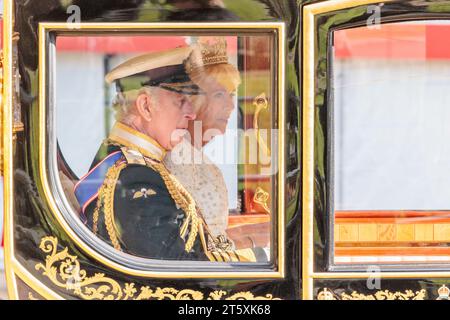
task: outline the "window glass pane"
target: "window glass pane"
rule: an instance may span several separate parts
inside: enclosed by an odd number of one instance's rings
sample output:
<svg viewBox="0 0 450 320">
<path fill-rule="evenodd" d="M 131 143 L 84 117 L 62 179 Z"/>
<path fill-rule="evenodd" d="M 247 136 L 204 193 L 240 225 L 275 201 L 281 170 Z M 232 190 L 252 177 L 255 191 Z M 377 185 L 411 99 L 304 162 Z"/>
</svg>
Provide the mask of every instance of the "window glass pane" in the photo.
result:
<svg viewBox="0 0 450 320">
<path fill-rule="evenodd" d="M 56 42 L 55 80 L 56 133 L 60 152 L 58 156 L 59 174 L 66 197 L 84 225 L 117 250 L 140 257 L 155 259 L 239 262 L 267 262 L 272 260 L 270 229 L 276 214 L 276 183 L 278 160 L 272 153 L 278 137 L 275 123 L 277 88 L 274 75 L 276 54 L 273 34 L 258 33 L 254 35 L 142 35 L 58 36 Z"/>
<path fill-rule="evenodd" d="M 449 262 L 450 250 L 450 147 L 446 142 L 450 136 L 449 84 L 450 76 L 450 47 L 442 40 L 450 37 L 450 23 L 443 21 L 416 22 L 384 24 L 375 28 L 364 27 L 342 30 L 334 32 L 332 85 L 333 89 L 334 145 L 334 163 L 335 263 L 388 263 Z"/>
</svg>

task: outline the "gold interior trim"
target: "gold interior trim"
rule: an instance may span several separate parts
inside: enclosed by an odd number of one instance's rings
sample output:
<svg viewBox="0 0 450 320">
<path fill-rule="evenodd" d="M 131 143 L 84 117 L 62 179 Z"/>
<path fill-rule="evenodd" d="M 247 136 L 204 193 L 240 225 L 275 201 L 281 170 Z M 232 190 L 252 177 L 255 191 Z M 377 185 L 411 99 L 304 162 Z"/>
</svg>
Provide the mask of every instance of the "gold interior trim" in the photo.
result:
<svg viewBox="0 0 450 320">
<path fill-rule="evenodd" d="M 339 222 L 335 221 L 334 229 L 335 245 L 339 243 L 343 244 L 348 243 L 352 243 L 361 245 L 369 243 L 373 245 L 377 244 L 394 243 L 400 246 L 410 242 L 433 243 L 441 243 L 450 242 L 450 219 L 447 223 L 441 222 L 420 223 L 416 222 L 404 223 L 399 222 L 389 223 L 381 222 L 383 223 L 375 222 L 370 223 L 364 222 L 359 222 L 356 220 L 353 222 Z"/>
<path fill-rule="evenodd" d="M 271 151 L 267 144 L 261 136 L 258 121 L 260 112 L 264 110 L 269 110 L 268 101 L 266 97 L 266 95 L 264 92 L 259 95 L 255 97 L 253 101 L 253 105 L 255 106 L 255 110 L 253 120 L 253 127 L 255 130 L 255 134 L 258 144 L 263 151 L 264 154 L 269 157 L 271 156 Z"/>
<path fill-rule="evenodd" d="M 76 245 L 89 255 L 101 263 L 115 270 L 137 276 L 160 278 L 213 278 L 217 279 L 232 278 L 245 278 L 250 279 L 259 278 L 276 279 L 285 277 L 285 237 L 284 178 L 285 174 L 284 159 L 284 68 L 285 46 L 285 26 L 283 22 L 243 23 L 113 23 L 81 23 L 77 29 L 72 28 L 70 23 L 41 23 L 39 25 L 39 132 L 39 170 L 45 197 L 54 215 L 62 227 Z M 277 32 L 278 66 L 278 83 L 277 90 L 279 114 L 278 123 L 279 133 L 278 158 L 279 171 L 278 176 L 278 218 L 277 222 L 278 228 L 278 252 L 276 264 L 278 269 L 274 271 L 251 272 L 247 271 L 221 272 L 217 271 L 205 272 L 160 272 L 136 270 L 126 267 L 103 256 L 85 244 L 70 227 L 62 215 L 50 190 L 48 178 L 46 174 L 46 122 L 45 112 L 46 98 L 46 65 L 45 61 L 46 53 L 46 32 L 51 30 L 75 34 L 79 34 L 79 30 L 104 31 L 115 31 L 119 29 L 125 31 L 162 31 L 166 32 L 171 29 L 176 30 L 188 30 L 192 31 L 210 29 L 211 31 L 218 30 L 230 30 L 231 33 L 235 32 L 250 31 L 254 29 L 263 29 Z"/>
<path fill-rule="evenodd" d="M 255 193 L 253 199 L 254 202 L 260 205 L 265 209 L 268 214 L 270 214 L 270 209 L 268 205 L 268 201 L 270 196 L 270 194 L 262 188 L 261 187 L 257 187 L 255 191 Z"/>
<path fill-rule="evenodd" d="M 302 86 L 303 94 L 303 171 L 302 181 L 303 183 L 302 206 L 302 212 L 303 220 L 302 231 L 303 233 L 302 238 L 303 242 L 302 246 L 302 286 L 302 297 L 309 300 L 314 299 L 313 284 L 313 279 L 354 279 L 367 278 L 369 274 L 362 272 L 344 272 L 314 273 L 313 230 L 314 180 L 314 128 L 315 94 L 315 56 L 316 50 L 315 17 L 320 14 L 351 8 L 358 6 L 391 2 L 393 0 L 386 0 L 381 2 L 376 0 L 331 0 L 302 6 L 303 26 L 303 82 Z M 450 278 L 450 272 L 381 272 L 381 278 Z"/>
</svg>

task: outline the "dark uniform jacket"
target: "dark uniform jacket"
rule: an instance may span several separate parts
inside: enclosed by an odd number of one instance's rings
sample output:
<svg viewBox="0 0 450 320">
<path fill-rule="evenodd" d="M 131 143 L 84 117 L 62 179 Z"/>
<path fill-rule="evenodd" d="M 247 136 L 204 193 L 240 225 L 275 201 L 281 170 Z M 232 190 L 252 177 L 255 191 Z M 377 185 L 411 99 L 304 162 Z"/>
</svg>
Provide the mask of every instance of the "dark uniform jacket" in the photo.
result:
<svg viewBox="0 0 450 320">
<path fill-rule="evenodd" d="M 185 217 L 184 211 L 178 208 L 170 195 L 164 182 L 159 173 L 150 167 L 140 164 L 128 164 L 121 171 L 116 184 L 113 203 L 114 207 L 114 217 L 115 229 L 121 250 L 127 253 L 148 258 L 161 259 L 192 260 L 208 260 L 199 246 L 200 242 L 189 252 L 185 252 L 185 244 L 180 235 L 180 229 Z M 105 214 L 99 215 L 98 228 L 98 235 L 106 241 L 111 242 L 105 223 Z M 86 213 L 88 224 L 92 229 L 93 223 L 93 215 L 96 205 L 95 201 L 87 207 Z M 117 146 L 105 146 L 109 153 L 120 150 Z"/>
<path fill-rule="evenodd" d="M 82 178 L 75 188 L 75 193 L 82 209 L 82 215 L 91 230 L 118 250 L 141 257 L 156 259 L 179 260 L 248 261 L 267 260 L 263 249 L 255 249 L 232 251 L 225 241 L 219 244 L 207 233 L 204 220 L 192 210 L 188 210 L 191 199 L 182 186 L 174 180 L 162 163 L 164 152 L 146 143 L 149 138 L 119 123 L 114 127 L 110 136 L 100 148 L 87 175 Z"/>
</svg>

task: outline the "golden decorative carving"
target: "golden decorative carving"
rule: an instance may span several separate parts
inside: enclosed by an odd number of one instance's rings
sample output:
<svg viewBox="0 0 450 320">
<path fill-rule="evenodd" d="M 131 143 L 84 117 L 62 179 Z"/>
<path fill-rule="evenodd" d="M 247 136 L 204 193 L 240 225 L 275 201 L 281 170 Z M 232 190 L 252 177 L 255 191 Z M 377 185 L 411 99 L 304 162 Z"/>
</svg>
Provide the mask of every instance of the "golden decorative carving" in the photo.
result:
<svg viewBox="0 0 450 320">
<path fill-rule="evenodd" d="M 254 202 L 261 205 L 267 212 L 268 213 L 270 213 L 270 211 L 269 207 L 267 203 L 269 198 L 269 193 L 264 190 L 260 187 L 257 187 L 253 199 Z"/>
<path fill-rule="evenodd" d="M 28 295 L 28 300 L 40 300 L 38 299 L 37 298 L 33 296 L 32 292 L 29 292 Z"/>
<path fill-rule="evenodd" d="M 388 290 L 378 291 L 374 294 L 370 295 L 363 294 L 353 291 L 351 294 L 343 293 L 339 295 L 336 294 L 332 291 L 326 288 L 325 288 L 318 294 L 317 299 L 320 300 L 425 300 L 426 290 L 424 289 L 415 292 L 411 290 L 407 290 L 404 292 L 391 292 Z"/>
<path fill-rule="evenodd" d="M 319 292 L 318 296 L 318 300 L 336 300 L 332 291 L 331 291 L 326 288 L 325 288 L 320 292 Z"/>
<path fill-rule="evenodd" d="M 48 253 L 45 260 L 45 264 L 40 263 L 35 266 L 35 270 L 42 270 L 42 274 L 48 278 L 54 285 L 72 292 L 76 295 L 84 299 L 91 300 L 95 299 L 106 300 L 162 300 L 166 299 L 173 300 L 202 300 L 205 296 L 202 292 L 190 289 L 160 288 L 152 289 L 147 286 L 137 288 L 134 283 L 125 283 L 123 286 L 116 281 L 106 276 L 102 273 L 98 273 L 93 276 L 88 276 L 86 271 L 81 268 L 77 256 L 70 255 L 67 247 L 58 252 L 58 239 L 55 237 L 48 236 L 41 239 L 40 248 L 43 252 Z M 225 291 L 217 290 L 210 293 L 207 297 L 208 300 L 280 300 L 275 298 L 270 294 L 263 296 L 256 296 L 249 292 L 241 292 L 230 295 Z"/>
<path fill-rule="evenodd" d="M 263 151 L 266 156 L 270 157 L 271 155 L 271 151 L 264 140 L 261 136 L 258 121 L 259 114 L 262 110 L 267 109 L 268 109 L 268 101 L 266 96 L 264 92 L 259 95 L 255 97 L 253 101 L 253 105 L 255 106 L 255 111 L 253 121 L 253 126 L 255 130 L 255 133 L 258 144 Z"/>
<path fill-rule="evenodd" d="M 255 296 L 250 292 L 239 292 L 234 294 L 229 297 L 227 297 L 223 300 L 282 300 L 278 298 L 274 298 L 272 294 L 267 294 L 264 296 Z M 219 290 L 221 291 L 215 291 L 210 293 L 208 297 L 208 300 L 220 300 L 229 293 L 225 292 L 227 291 L 223 291 Z"/>
</svg>

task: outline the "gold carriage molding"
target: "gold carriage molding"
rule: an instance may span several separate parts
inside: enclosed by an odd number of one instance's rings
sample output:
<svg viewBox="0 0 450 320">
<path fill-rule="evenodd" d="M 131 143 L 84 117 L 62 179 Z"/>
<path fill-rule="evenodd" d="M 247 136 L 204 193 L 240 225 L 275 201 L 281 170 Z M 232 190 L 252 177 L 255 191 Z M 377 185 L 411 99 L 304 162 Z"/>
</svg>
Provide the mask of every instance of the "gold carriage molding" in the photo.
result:
<svg viewBox="0 0 450 320">
<path fill-rule="evenodd" d="M 365 294 L 354 291 L 349 294 L 345 292 L 336 293 L 326 287 L 318 293 L 317 298 L 319 300 L 423 300 L 428 299 L 427 294 L 425 288 L 418 291 L 408 290 L 403 291 L 405 292 L 392 292 L 388 290 L 380 290 L 372 294 Z M 449 300 L 450 292 L 449 288 L 445 285 L 443 285 L 436 290 L 437 296 L 436 300 Z"/>
<path fill-rule="evenodd" d="M 47 254 L 45 262 L 36 264 L 35 269 L 50 280 L 52 284 L 64 289 L 85 300 L 197 300 L 280 300 L 271 294 L 267 294 L 264 296 L 256 296 L 250 292 L 241 292 L 231 293 L 221 290 L 217 290 L 206 294 L 198 290 L 186 289 L 164 288 L 152 288 L 148 286 L 137 287 L 134 283 L 126 283 L 122 284 L 115 280 L 100 273 L 90 276 L 81 266 L 76 256 L 70 254 L 67 247 L 58 251 L 58 239 L 55 237 L 48 236 L 41 239 L 40 249 Z"/>
<path fill-rule="evenodd" d="M 373 294 L 364 294 L 354 291 L 350 294 L 345 293 L 345 292 L 338 294 L 335 293 L 329 289 L 325 288 L 321 291 L 320 291 L 317 297 L 318 300 L 424 300 L 427 292 L 423 289 L 415 292 L 411 290 L 407 290 L 403 292 L 392 292 L 388 290 L 378 291 Z"/>
</svg>

